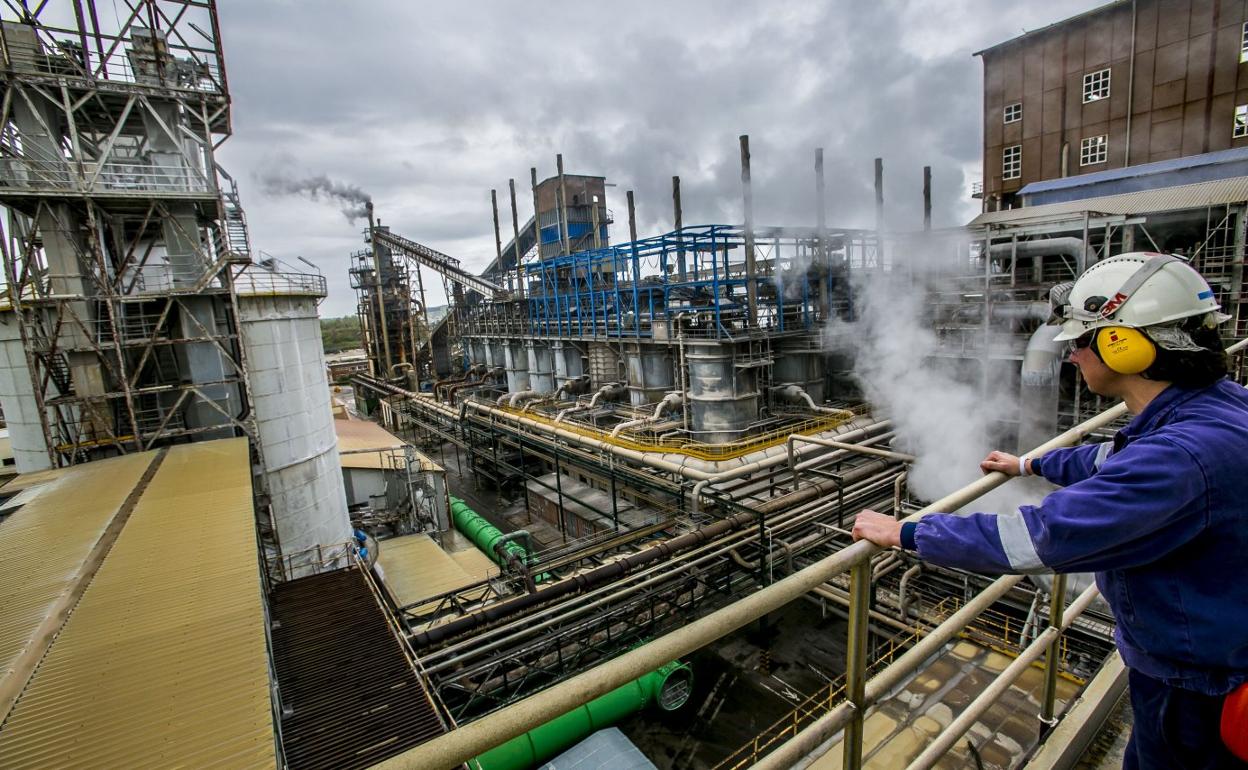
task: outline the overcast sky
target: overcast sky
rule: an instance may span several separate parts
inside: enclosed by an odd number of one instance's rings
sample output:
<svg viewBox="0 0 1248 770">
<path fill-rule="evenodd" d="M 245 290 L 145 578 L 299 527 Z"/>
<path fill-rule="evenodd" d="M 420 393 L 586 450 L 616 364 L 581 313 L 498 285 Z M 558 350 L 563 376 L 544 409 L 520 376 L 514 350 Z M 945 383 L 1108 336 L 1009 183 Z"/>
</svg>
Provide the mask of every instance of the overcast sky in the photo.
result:
<svg viewBox="0 0 1248 770">
<path fill-rule="evenodd" d="M 555 153 L 563 152 L 566 172 L 607 176 L 613 242 L 628 240 L 625 190 L 635 190 L 642 237 L 672 229 L 671 176 L 680 175 L 685 224 L 742 222 L 738 135 L 750 134 L 756 215 L 759 225 L 814 225 L 814 148 L 824 147 L 828 186 L 828 220 L 833 226 L 868 227 L 873 223 L 872 158 L 884 157 L 887 226 L 902 229 L 921 226 L 921 169 L 932 165 L 934 226 L 961 225 L 979 210 L 968 189 L 980 176 L 982 69 L 977 50 L 1102 4 L 1093 0 L 887 0 L 880 2 L 777 0 L 756 3 L 635 1 L 631 3 L 463 1 L 219 0 L 219 13 L 234 110 L 233 134 L 217 158 L 240 183 L 254 247 L 298 265 L 296 255 L 317 264 L 329 278 L 330 296 L 321 309 L 324 318 L 354 313 L 355 299 L 346 275 L 350 253 L 363 249 L 361 221 L 350 222 L 334 202 L 274 192 L 264 179 L 321 177 L 361 189 L 375 201 L 378 216 L 396 232 L 456 257 L 476 273 L 495 255 L 489 191 L 498 188 L 505 213 L 504 243 L 510 230 L 506 180 L 517 179 L 521 223 L 530 216 L 529 167 L 537 166 L 540 180 L 555 173 Z M 443 302 L 440 282 L 426 272 L 431 305 Z"/>
</svg>

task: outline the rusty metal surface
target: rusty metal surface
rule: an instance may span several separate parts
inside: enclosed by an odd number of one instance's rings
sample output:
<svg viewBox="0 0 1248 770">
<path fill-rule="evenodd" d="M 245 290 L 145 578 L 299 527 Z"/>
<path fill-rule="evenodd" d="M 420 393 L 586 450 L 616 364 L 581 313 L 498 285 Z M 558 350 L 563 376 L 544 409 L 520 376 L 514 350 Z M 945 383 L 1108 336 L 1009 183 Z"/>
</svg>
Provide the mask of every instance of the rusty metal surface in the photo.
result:
<svg viewBox="0 0 1248 770">
<path fill-rule="evenodd" d="M 274 660 L 284 714 L 281 726 L 284 755 L 291 770 L 364 768 L 445 732 L 436 710 L 394 635 L 363 574 L 355 566 L 282 583 L 275 587 L 269 601 L 275 626 L 272 632 Z"/>
<path fill-rule="evenodd" d="M 0 523 L 0 549 L 5 555 L 0 561 L 0 682 L 5 679 L 57 602 L 79 582 L 85 561 L 155 456 L 154 451 L 95 462 L 73 469 L 72 473 L 57 472 L 50 482 L 44 478 L 48 486 L 40 495 Z"/>
<path fill-rule="evenodd" d="M 134 507 L 124 528 L 0 731 L 0 765 L 7 767 L 275 767 L 276 759 L 261 590 L 256 555 L 249 455 L 246 438 L 172 447 Z M 85 505 L 102 503 L 75 488 Z M 83 473 L 111 463 L 105 460 L 82 467 Z"/>
</svg>

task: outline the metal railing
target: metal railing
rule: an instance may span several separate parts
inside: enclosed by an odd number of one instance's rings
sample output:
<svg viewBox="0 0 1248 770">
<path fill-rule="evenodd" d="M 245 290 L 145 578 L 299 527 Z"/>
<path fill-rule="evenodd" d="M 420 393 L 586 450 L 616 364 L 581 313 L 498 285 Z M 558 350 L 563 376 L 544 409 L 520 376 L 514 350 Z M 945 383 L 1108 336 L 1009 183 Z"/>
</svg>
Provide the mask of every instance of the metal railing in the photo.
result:
<svg viewBox="0 0 1248 770">
<path fill-rule="evenodd" d="M 383 768 L 453 767 L 507 740 L 559 716 L 671 660 L 684 656 L 783 606 L 848 570 L 851 580 L 845 702 L 766 757 L 763 764 L 786 768 L 844 727 L 845 768 L 861 768 L 863 756 L 863 722 L 867 709 L 881 698 L 886 691 L 967 626 L 977 616 L 1021 580 L 1021 576 L 1003 576 L 868 683 L 867 634 L 871 576 L 871 557 L 883 550 L 867 541 L 860 541 L 757 592 L 618 657 L 382 763 Z M 926 507 L 906 519 L 913 521 L 930 512 L 957 510 L 1011 479 L 1002 473 L 992 473 Z M 1027 453 L 1034 456 L 1058 447 L 1070 446 L 1125 413 L 1125 404 L 1120 404 Z M 1032 645 L 1054 643 L 1061 631 L 1050 626 Z M 1018 676 L 1019 671 L 1008 669 L 1002 675 Z M 1060 622 L 1060 611 L 1051 613 L 1056 622 Z M 1065 623 L 1078 613 L 1068 612 Z M 1019 657 L 1029 665 L 1033 658 Z"/>
<path fill-rule="evenodd" d="M 107 161 L 101 164 L 91 161 L 84 161 L 80 164 L 72 159 L 40 159 L 22 156 L 0 159 L 0 185 L 10 188 L 28 190 L 47 190 L 92 194 L 115 193 L 139 194 L 156 193 L 184 193 L 216 195 L 215 181 L 199 170 L 183 164 L 160 165 L 137 162 Z M 10 155 L 17 154 L 7 142 L 4 147 Z"/>
<path fill-rule="evenodd" d="M 349 565 L 356 556 L 356 547 L 353 541 L 335 544 L 325 545 L 319 544 L 299 551 L 269 557 L 264 561 L 269 581 L 274 584 L 290 580 L 340 569 Z"/>
<path fill-rule="evenodd" d="M 251 267 L 240 272 L 233 278 L 237 294 L 245 296 L 280 296 L 307 295 L 321 297 L 327 296 L 327 282 L 325 276 L 312 273 L 284 272 L 277 272 Z"/>
</svg>

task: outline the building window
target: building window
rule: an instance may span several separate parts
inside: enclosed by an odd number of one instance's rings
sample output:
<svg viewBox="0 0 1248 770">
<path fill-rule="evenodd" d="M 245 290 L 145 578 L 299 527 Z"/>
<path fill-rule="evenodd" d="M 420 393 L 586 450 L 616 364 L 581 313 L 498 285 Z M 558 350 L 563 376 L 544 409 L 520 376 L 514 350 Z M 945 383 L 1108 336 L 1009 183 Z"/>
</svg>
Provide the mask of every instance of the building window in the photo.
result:
<svg viewBox="0 0 1248 770">
<path fill-rule="evenodd" d="M 1235 108 L 1233 131 L 1233 138 L 1239 138 L 1248 136 L 1248 105 L 1240 105 Z"/>
<path fill-rule="evenodd" d="M 1245 22 L 1242 27 L 1241 40 L 1241 44 L 1240 63 L 1248 62 L 1248 22 Z"/>
<path fill-rule="evenodd" d="M 1022 149 L 1020 144 L 1003 148 L 1002 178 L 1005 180 L 1018 179 L 1021 175 L 1021 161 Z"/>
<path fill-rule="evenodd" d="M 1004 111 L 1004 123 L 1007 124 L 1021 120 L 1022 112 L 1022 107 L 1021 102 L 1005 106 Z"/>
<path fill-rule="evenodd" d="M 1110 69 L 1105 69 L 1084 75 L 1083 83 L 1083 102 L 1087 103 L 1106 98 L 1110 95 Z"/>
<path fill-rule="evenodd" d="M 1084 138 L 1081 143 L 1080 164 L 1082 166 L 1097 164 L 1106 162 L 1107 158 L 1107 135 L 1101 135 L 1099 136 Z"/>
</svg>

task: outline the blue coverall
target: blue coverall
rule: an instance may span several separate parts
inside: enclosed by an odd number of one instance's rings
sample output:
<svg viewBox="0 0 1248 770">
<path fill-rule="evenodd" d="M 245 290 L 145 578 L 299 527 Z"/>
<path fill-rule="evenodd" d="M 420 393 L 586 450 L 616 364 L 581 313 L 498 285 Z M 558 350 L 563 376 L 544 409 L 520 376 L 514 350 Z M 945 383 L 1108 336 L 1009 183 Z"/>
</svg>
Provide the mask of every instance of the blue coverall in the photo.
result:
<svg viewBox="0 0 1248 770">
<path fill-rule="evenodd" d="M 985 573 L 1096 572 L 1097 585 L 1116 617 L 1116 643 L 1129 670 L 1135 724 L 1125 763 L 1127 768 L 1240 767 L 1219 741 L 1218 718 L 1222 697 L 1248 678 L 1248 586 L 1243 565 L 1248 556 L 1248 390 L 1225 378 L 1202 390 L 1168 387 L 1108 443 L 1055 450 L 1031 462 L 1032 471 L 1060 486 L 1038 506 L 1023 506 L 1017 513 L 933 514 L 902 527 L 902 545 L 931 563 Z"/>
</svg>

